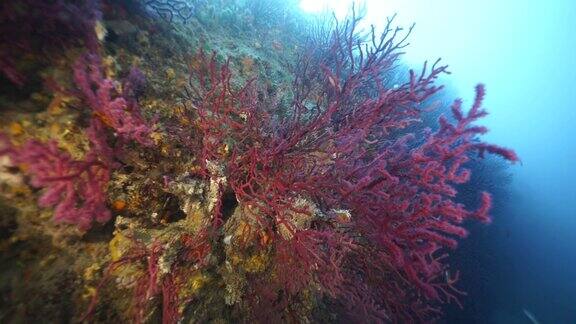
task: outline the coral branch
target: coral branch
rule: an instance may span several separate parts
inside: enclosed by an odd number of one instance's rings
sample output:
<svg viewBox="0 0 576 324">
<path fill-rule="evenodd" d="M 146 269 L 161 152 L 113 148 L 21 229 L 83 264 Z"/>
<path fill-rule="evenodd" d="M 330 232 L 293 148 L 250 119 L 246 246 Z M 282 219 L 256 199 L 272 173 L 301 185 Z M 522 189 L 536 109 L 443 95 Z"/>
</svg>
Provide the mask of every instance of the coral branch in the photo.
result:
<svg viewBox="0 0 576 324">
<path fill-rule="evenodd" d="M 15 165 L 18 165 L 31 175 L 31 182 L 32 186 L 45 189 L 39 200 L 40 207 L 54 207 L 54 221 L 75 224 L 82 230 L 90 229 L 94 221 L 101 223 L 107 222 L 112 216 L 106 206 L 106 198 L 105 191 L 110 175 L 109 167 L 104 163 L 97 160 L 95 154 L 88 154 L 86 160 L 82 161 L 75 160 L 68 154 L 60 150 L 54 141 L 44 144 L 34 140 L 28 142 L 21 147 L 15 147 L 10 144 L 7 138 L 3 137 L 2 141 L 3 149 L 0 154 L 7 154 Z"/>
<path fill-rule="evenodd" d="M 94 54 L 85 54 L 80 57 L 74 65 L 74 78 L 82 96 L 92 111 L 95 117 L 99 118 L 103 123 L 114 130 L 119 136 L 130 140 L 134 140 L 143 145 L 148 146 L 152 145 L 152 141 L 149 137 L 151 130 L 140 114 L 140 110 L 135 100 L 129 100 L 119 95 L 114 96 L 115 88 L 114 81 L 106 78 L 102 75 L 100 58 Z M 130 97 L 141 86 L 142 80 L 141 74 L 136 71 L 132 71 L 130 79 L 127 83 Z"/>
</svg>

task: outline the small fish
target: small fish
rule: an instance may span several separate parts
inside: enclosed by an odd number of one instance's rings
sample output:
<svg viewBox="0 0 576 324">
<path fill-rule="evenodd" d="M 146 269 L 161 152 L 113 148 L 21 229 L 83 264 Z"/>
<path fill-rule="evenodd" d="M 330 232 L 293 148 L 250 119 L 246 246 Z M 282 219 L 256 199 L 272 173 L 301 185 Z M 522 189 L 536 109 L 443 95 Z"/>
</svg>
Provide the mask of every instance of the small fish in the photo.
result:
<svg viewBox="0 0 576 324">
<path fill-rule="evenodd" d="M 525 309 L 523 309 L 523 312 L 525 316 L 529 319 L 532 324 L 540 324 L 539 322 L 534 315 L 529 310 Z"/>
<path fill-rule="evenodd" d="M 331 211 L 331 215 L 336 222 L 340 224 L 346 224 L 350 222 L 352 217 L 350 211 L 342 209 L 336 209 Z"/>
<path fill-rule="evenodd" d="M 341 90 L 340 86 L 339 81 L 332 76 L 330 75 L 328 75 L 328 80 L 332 86 L 338 90 L 339 91 Z"/>
<path fill-rule="evenodd" d="M 96 35 L 98 40 L 101 42 L 106 38 L 107 34 L 107 30 L 103 23 L 102 22 L 98 20 L 95 24 L 94 27 L 94 31 Z"/>
<path fill-rule="evenodd" d="M 272 48 L 276 51 L 282 51 L 283 49 L 283 44 L 278 41 L 273 41 L 272 44 Z"/>
</svg>

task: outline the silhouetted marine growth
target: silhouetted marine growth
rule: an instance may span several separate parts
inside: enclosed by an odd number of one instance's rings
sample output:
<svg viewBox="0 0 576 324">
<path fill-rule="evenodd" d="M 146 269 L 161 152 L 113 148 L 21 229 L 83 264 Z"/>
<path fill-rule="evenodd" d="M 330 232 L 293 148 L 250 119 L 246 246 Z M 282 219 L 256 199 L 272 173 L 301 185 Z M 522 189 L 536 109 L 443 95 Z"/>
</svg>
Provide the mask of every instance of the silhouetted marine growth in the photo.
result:
<svg viewBox="0 0 576 324">
<path fill-rule="evenodd" d="M 195 12 L 197 6 L 205 5 L 207 1 L 203 0 L 193 0 L 189 1 L 177 0 L 145 0 L 145 5 L 152 10 L 161 17 L 165 19 L 169 22 L 172 22 L 175 18 L 185 23 L 194 16 Z"/>
</svg>

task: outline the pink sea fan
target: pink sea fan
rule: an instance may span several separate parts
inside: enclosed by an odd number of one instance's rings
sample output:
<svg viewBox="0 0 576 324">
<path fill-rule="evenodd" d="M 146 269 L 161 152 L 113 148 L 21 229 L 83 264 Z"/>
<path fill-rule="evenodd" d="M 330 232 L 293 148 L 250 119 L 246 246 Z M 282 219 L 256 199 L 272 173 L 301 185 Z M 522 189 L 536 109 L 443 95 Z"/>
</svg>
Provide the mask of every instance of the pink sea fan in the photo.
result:
<svg viewBox="0 0 576 324">
<path fill-rule="evenodd" d="M 116 132 L 119 137 L 130 140 L 134 140 L 139 143 L 146 146 L 150 146 L 152 142 L 149 136 L 151 129 L 146 123 L 135 100 L 128 100 L 121 95 L 115 93 L 115 82 L 111 79 L 104 77 L 101 70 L 101 61 L 100 57 L 94 54 L 84 54 L 74 63 L 74 79 L 84 99 L 97 118 Z"/>
<path fill-rule="evenodd" d="M 88 230 L 94 222 L 105 223 L 111 218 L 111 214 L 106 205 L 105 189 L 110 177 L 109 168 L 103 163 L 95 158 L 95 154 L 88 154 L 85 161 L 74 160 L 69 154 L 59 149 L 55 141 L 44 143 L 34 140 L 29 141 L 21 147 L 15 147 L 11 145 L 6 137 L 2 135 L 0 139 L 2 146 L 0 150 L 0 155 L 8 154 L 14 164 L 21 166 L 31 177 L 30 182 L 32 186 L 45 189 L 38 202 L 41 207 L 55 207 L 53 219 L 57 222 L 75 224 L 82 230 Z"/>
<path fill-rule="evenodd" d="M 54 207 L 54 221 L 75 224 L 82 230 L 90 229 L 94 221 L 104 223 L 112 217 L 106 206 L 106 186 L 109 181 L 111 170 L 118 166 L 115 160 L 116 149 L 109 145 L 107 127 L 112 128 L 121 140 L 133 140 L 145 146 L 153 145 L 149 135 L 151 130 L 140 113 L 135 94 L 142 87 L 144 80 L 143 75 L 138 71 L 134 71 L 130 80 L 126 84 L 130 89 L 130 97 L 126 98 L 115 92 L 115 81 L 103 77 L 100 65 L 101 59 L 96 54 L 85 54 L 74 65 L 74 77 L 81 95 L 93 113 L 86 134 L 90 143 L 90 149 L 83 160 L 75 160 L 67 153 L 59 149 L 55 141 L 44 143 L 34 140 L 29 141 L 21 147 L 14 147 L 5 135 L 0 136 L 0 155 L 8 155 L 14 164 L 19 165 L 31 176 L 31 186 L 45 189 L 39 200 L 40 207 Z"/>
</svg>

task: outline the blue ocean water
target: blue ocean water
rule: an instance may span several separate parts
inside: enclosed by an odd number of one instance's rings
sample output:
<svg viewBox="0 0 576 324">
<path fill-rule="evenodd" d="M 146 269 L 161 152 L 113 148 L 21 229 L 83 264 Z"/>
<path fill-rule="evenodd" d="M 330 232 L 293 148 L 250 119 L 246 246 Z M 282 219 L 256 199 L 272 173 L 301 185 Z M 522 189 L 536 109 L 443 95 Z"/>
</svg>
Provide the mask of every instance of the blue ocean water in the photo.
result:
<svg viewBox="0 0 576 324">
<path fill-rule="evenodd" d="M 509 185 L 503 178 L 495 199 L 492 226 L 474 226 L 470 237 L 462 242 L 451 260 L 462 269 L 462 286 L 469 294 L 463 299 L 465 309 L 449 308 L 445 323 L 576 323 L 576 126 L 576 113 L 573 88 L 576 83 L 576 2 L 564 0 L 542 1 L 504 1 L 490 0 L 478 2 L 450 0 L 434 1 L 365 1 L 367 20 L 378 26 L 385 16 L 396 12 L 402 24 L 417 23 L 404 60 L 415 67 L 426 59 L 443 58 L 451 67 L 452 74 L 444 80 L 455 90 L 455 94 L 469 100 L 473 94 L 472 86 L 480 81 L 487 85 L 486 106 L 491 115 L 483 122 L 492 130 L 485 138 L 492 142 L 514 148 L 523 163 L 508 168 L 513 177 Z M 349 4 L 344 1 L 325 2 L 339 13 Z M 306 0 L 302 8 L 313 9 Z"/>
</svg>

